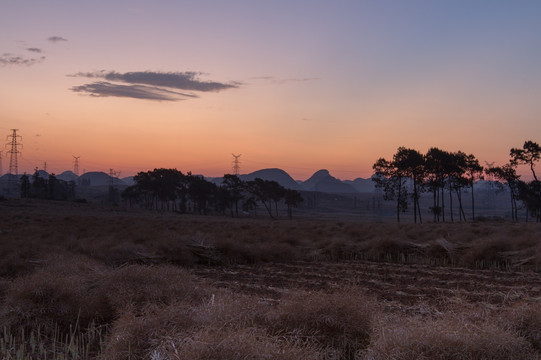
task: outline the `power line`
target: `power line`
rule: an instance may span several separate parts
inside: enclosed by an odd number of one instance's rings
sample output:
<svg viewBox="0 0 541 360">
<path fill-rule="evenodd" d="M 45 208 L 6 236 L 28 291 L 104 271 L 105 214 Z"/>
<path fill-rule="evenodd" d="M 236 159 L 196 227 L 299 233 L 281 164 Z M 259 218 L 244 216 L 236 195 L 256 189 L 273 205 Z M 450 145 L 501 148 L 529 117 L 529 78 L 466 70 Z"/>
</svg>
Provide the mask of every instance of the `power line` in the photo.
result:
<svg viewBox="0 0 541 360">
<path fill-rule="evenodd" d="M 19 147 L 22 147 L 22 144 L 18 143 L 17 139 L 20 139 L 22 142 L 22 137 L 17 134 L 18 129 L 11 129 L 12 134 L 7 136 L 7 139 L 12 138 L 6 145 L 7 146 L 11 145 L 10 150 L 6 153 L 10 154 L 10 158 L 9 173 L 13 175 L 17 175 L 18 171 L 18 155 L 22 153 L 19 151 Z"/>
<path fill-rule="evenodd" d="M 242 154 L 237 155 L 233 154 L 231 155 L 234 157 L 233 164 L 233 170 L 234 174 L 238 176 L 240 172 L 240 161 L 239 159 Z"/>
</svg>

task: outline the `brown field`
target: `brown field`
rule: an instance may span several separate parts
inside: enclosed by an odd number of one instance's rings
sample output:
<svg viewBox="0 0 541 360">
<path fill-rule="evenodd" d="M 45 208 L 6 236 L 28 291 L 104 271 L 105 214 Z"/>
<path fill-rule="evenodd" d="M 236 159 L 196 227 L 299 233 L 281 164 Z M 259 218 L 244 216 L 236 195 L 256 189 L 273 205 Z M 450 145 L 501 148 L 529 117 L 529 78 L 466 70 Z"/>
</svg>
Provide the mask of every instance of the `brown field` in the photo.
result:
<svg viewBox="0 0 541 360">
<path fill-rule="evenodd" d="M 295 220 L 239 219 L 152 213 L 94 205 L 12 200 L 0 202 L 0 359 L 9 359 L 367 359 L 540 359 L 541 355 L 541 225 L 532 223 L 493 222 L 429 224 L 362 223 L 353 221 L 301 219 Z"/>
</svg>

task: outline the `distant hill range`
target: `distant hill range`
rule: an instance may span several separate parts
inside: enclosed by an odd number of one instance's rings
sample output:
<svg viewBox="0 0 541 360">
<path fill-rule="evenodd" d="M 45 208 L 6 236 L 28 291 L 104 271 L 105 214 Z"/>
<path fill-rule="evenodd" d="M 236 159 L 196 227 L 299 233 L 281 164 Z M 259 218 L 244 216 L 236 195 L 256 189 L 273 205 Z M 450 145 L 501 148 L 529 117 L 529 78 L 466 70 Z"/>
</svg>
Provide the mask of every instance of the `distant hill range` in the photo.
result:
<svg viewBox="0 0 541 360">
<path fill-rule="evenodd" d="M 264 180 L 275 181 L 284 187 L 289 189 L 300 190 L 304 190 L 288 173 L 283 170 L 275 168 L 265 169 L 260 170 L 244 175 L 239 176 L 241 180 L 246 181 L 251 181 L 256 178 L 260 178 Z"/>
<path fill-rule="evenodd" d="M 317 171 L 306 181 L 294 180 L 288 173 L 283 170 L 274 168 L 260 170 L 244 175 L 238 176 L 245 181 L 249 181 L 258 178 L 265 180 L 272 180 L 277 182 L 284 187 L 289 189 L 330 193 L 340 193 L 344 194 L 363 193 L 370 193 L 374 191 L 374 185 L 372 179 L 366 179 L 358 178 L 354 180 L 349 180 L 343 181 L 332 176 L 328 170 L 324 169 Z M 215 178 L 211 180 L 219 183 L 222 178 Z"/>
<path fill-rule="evenodd" d="M 68 182 L 71 181 L 75 181 L 80 186 L 102 186 L 114 184 L 115 185 L 133 185 L 133 177 L 129 177 L 121 179 L 117 178 L 113 178 L 104 172 L 88 172 L 79 176 L 78 176 L 71 171 L 65 171 L 60 174 L 55 175 L 57 179 Z M 5 174 L 0 178 L 0 182 L 8 182 L 10 178 L 14 178 L 14 176 L 10 174 Z M 50 174 L 43 170 L 38 170 L 38 176 L 41 178 L 47 179 Z M 31 183 L 33 180 L 33 174 L 27 174 Z M 15 178 L 19 179 L 23 175 L 19 175 Z"/>
<path fill-rule="evenodd" d="M 322 169 L 315 172 L 310 178 L 305 181 L 295 180 L 285 171 L 277 168 L 271 168 L 259 170 L 248 174 L 238 175 L 244 181 L 250 181 L 258 178 L 275 181 L 286 188 L 302 191 L 312 191 L 326 193 L 344 194 L 371 193 L 375 191 L 374 183 L 371 179 L 357 178 L 353 180 L 341 180 L 332 176 L 328 170 Z M 65 181 L 75 181 L 78 186 L 87 186 L 87 187 L 115 185 L 127 186 L 134 185 L 133 177 L 116 178 L 112 179 L 106 172 L 88 172 L 78 176 L 71 171 L 66 171 L 56 175 L 57 179 Z M 484 189 L 495 188 L 493 182 L 480 180 L 474 186 L 480 190 Z M 6 174 L 0 177 L 0 182 L 7 183 L 12 175 Z M 205 178 L 219 185 L 222 181 L 222 177 L 210 178 Z M 38 173 L 41 178 L 48 178 L 49 173 L 39 169 Z M 31 182 L 33 175 L 29 175 Z"/>
</svg>

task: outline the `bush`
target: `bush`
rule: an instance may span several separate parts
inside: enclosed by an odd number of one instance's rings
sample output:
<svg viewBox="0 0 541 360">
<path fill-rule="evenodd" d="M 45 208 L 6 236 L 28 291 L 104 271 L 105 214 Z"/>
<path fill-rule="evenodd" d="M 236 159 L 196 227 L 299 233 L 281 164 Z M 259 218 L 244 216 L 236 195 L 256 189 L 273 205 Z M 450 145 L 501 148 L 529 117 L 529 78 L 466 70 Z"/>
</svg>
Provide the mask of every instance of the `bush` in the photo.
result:
<svg viewBox="0 0 541 360">
<path fill-rule="evenodd" d="M 365 354 L 366 358 L 373 360 L 382 360 L 393 359 L 410 360 L 429 359 L 433 360 L 460 359 L 482 359 L 503 360 L 514 359 L 518 360 L 535 359 L 536 355 L 527 340 L 499 327 L 495 323 L 487 322 L 477 324 L 463 321 L 454 314 L 449 314 L 443 318 L 435 320 L 411 319 L 398 319 L 395 326 L 384 327 L 376 333 L 373 340 Z"/>
<path fill-rule="evenodd" d="M 305 340 L 309 343 L 314 343 L 327 352 L 334 352 L 339 359 L 354 359 L 357 353 L 369 344 L 372 331 L 372 320 L 377 310 L 375 303 L 366 296 L 355 289 L 347 289 L 333 294 L 297 292 L 293 295 L 283 300 L 276 310 L 270 313 L 268 319 L 268 324 L 271 334 L 288 338 Z"/>
</svg>

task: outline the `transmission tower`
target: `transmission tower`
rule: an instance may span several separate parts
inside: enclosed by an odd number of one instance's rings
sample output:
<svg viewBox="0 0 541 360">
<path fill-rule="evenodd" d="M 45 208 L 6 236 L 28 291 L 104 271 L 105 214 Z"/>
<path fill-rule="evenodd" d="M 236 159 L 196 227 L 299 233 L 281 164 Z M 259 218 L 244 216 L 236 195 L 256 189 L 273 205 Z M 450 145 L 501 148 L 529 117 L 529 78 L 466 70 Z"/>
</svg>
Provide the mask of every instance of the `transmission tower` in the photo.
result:
<svg viewBox="0 0 541 360">
<path fill-rule="evenodd" d="M 46 172 L 47 172 L 47 163 L 45 160 L 43 166 L 43 171 Z"/>
<path fill-rule="evenodd" d="M 110 181 L 110 185 L 113 186 L 115 183 L 115 179 L 120 177 L 121 171 L 115 172 L 111 167 L 109 170 Z"/>
<path fill-rule="evenodd" d="M 237 155 L 233 154 L 232 155 L 234 159 L 233 162 L 233 170 L 234 174 L 238 176 L 240 171 L 240 161 L 239 159 L 242 154 Z"/>
<path fill-rule="evenodd" d="M 17 139 L 22 140 L 22 137 L 17 134 L 18 129 L 11 129 L 12 134 L 7 136 L 7 139 L 12 139 L 5 146 L 10 146 L 10 150 L 6 153 L 10 154 L 10 158 L 9 173 L 13 175 L 17 175 L 18 171 L 18 155 L 22 153 L 19 151 L 19 147 L 22 147 L 22 144 L 18 143 Z"/>
<path fill-rule="evenodd" d="M 0 151 L 0 177 L 2 174 L 2 155 L 3 151 Z"/>
<path fill-rule="evenodd" d="M 74 171 L 73 171 L 75 175 L 79 176 L 79 160 L 80 156 L 74 156 L 72 155 L 74 159 Z"/>
</svg>

